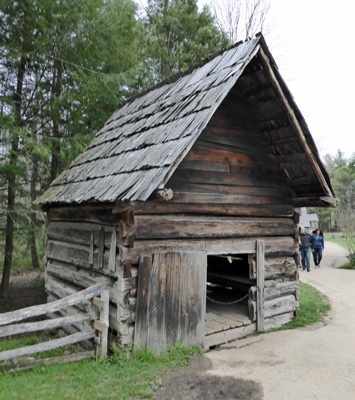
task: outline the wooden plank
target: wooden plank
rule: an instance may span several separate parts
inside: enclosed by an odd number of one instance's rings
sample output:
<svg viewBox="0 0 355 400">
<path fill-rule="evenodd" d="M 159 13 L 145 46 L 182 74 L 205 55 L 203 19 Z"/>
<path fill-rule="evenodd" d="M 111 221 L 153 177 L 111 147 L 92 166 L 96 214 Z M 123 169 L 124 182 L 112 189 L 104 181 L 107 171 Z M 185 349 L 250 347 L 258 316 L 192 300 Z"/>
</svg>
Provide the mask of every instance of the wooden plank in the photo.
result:
<svg viewBox="0 0 355 400">
<path fill-rule="evenodd" d="M 197 203 L 179 203 L 174 201 L 168 202 L 150 202 L 142 203 L 136 213 L 136 215 L 157 214 L 193 214 L 231 216 L 260 217 L 292 217 L 294 213 L 293 205 L 289 204 L 259 204 L 247 205 L 223 204 L 223 197 L 221 194 L 221 204 Z"/>
<path fill-rule="evenodd" d="M 104 252 L 105 234 L 105 229 L 103 226 L 100 231 L 99 239 L 98 254 L 98 262 L 97 266 L 99 269 L 103 269 L 104 267 Z"/>
<path fill-rule="evenodd" d="M 247 336 L 256 332 L 256 323 L 250 323 L 249 325 L 228 330 L 219 333 L 206 336 L 204 340 L 204 345 L 203 347 L 206 352 L 210 347 L 230 342 Z"/>
<path fill-rule="evenodd" d="M 94 260 L 94 231 L 91 231 L 90 241 L 89 256 L 89 265 L 92 266 L 93 266 Z"/>
<path fill-rule="evenodd" d="M 275 205 L 292 205 L 291 197 L 287 198 L 283 197 L 275 197 L 275 196 L 271 198 L 261 194 L 257 195 L 229 194 L 201 193 L 195 193 L 174 191 L 174 196 L 173 201 L 170 201 L 169 204 L 180 203 L 184 203 L 191 204 L 195 203 L 202 204 L 214 204 L 243 205 L 252 207 L 254 205 L 266 205 L 270 204 Z"/>
<path fill-rule="evenodd" d="M 149 289 L 150 292 L 148 310 L 148 332 L 146 345 L 155 351 L 160 351 L 168 348 L 167 340 L 166 319 L 170 317 L 166 315 L 166 302 L 169 295 L 167 292 L 167 275 L 169 272 L 167 266 L 167 254 L 153 254 L 152 263 L 150 276 Z"/>
<path fill-rule="evenodd" d="M 173 183 L 178 182 L 182 183 L 186 182 L 198 184 L 222 185 L 235 186 L 242 186 L 276 188 L 280 187 L 284 188 L 288 188 L 289 184 L 285 177 L 284 179 L 281 174 L 276 178 L 266 176 L 262 174 L 248 174 L 239 172 L 235 172 L 227 174 L 223 172 L 205 171 L 190 169 L 177 169 L 169 181 L 169 187 L 173 187 Z"/>
<path fill-rule="evenodd" d="M 108 267 L 109 271 L 114 272 L 116 271 L 116 260 L 117 242 L 116 227 L 114 227 L 111 238 L 111 242 L 110 246 L 109 257 Z"/>
<path fill-rule="evenodd" d="M 242 194 L 242 195 L 274 197 L 290 198 L 290 193 L 289 188 L 277 187 L 258 187 L 235 185 L 210 184 L 200 183 L 182 182 L 174 181 L 176 182 L 169 181 L 169 187 L 175 192 L 204 193 L 211 193 L 225 195 L 229 194 L 234 195 Z M 136 214 L 139 209 L 139 205 L 146 202 L 137 202 L 132 203 L 132 205 Z M 148 201 L 150 204 L 151 200 Z"/>
<path fill-rule="evenodd" d="M 294 224 L 291 218 L 264 218 L 262 222 L 257 218 L 220 217 L 206 216 L 176 216 L 172 215 L 156 216 L 138 216 L 137 214 L 136 219 L 137 224 L 136 235 L 137 239 L 197 238 L 208 238 L 237 237 L 274 236 L 276 231 L 280 236 L 286 236 L 294 234 Z"/>
<path fill-rule="evenodd" d="M 107 356 L 108 335 L 109 321 L 109 290 L 103 290 L 101 293 L 101 299 L 104 303 L 102 308 L 100 308 L 100 321 L 94 321 L 94 328 L 99 330 L 100 346 L 97 347 L 97 354 L 98 358 L 103 358 Z"/>
<path fill-rule="evenodd" d="M 72 316 L 33 322 L 23 323 L 12 325 L 2 327 L 0 333 L 0 337 L 4 337 L 16 335 L 25 333 L 41 331 L 47 329 L 53 329 L 86 321 L 91 320 L 95 318 L 95 313 L 88 313 L 90 314 Z"/>
<path fill-rule="evenodd" d="M 103 309 L 105 305 L 105 303 L 103 299 L 96 297 L 94 297 L 91 299 L 91 303 L 94 305 Z"/>
<path fill-rule="evenodd" d="M 147 256 L 145 257 L 141 257 L 139 261 L 137 304 L 135 334 L 134 339 L 135 347 L 141 347 L 146 348 L 147 343 L 148 325 L 148 308 L 150 292 L 149 289 L 151 268 L 152 262 L 152 257 Z"/>
<path fill-rule="evenodd" d="M 264 323 L 264 286 L 265 264 L 264 266 L 265 258 L 265 242 L 261 240 L 257 240 L 257 245 L 256 259 L 257 267 L 257 329 L 259 332 L 265 330 Z"/>
<path fill-rule="evenodd" d="M 87 206 L 83 205 L 74 206 L 56 207 L 51 207 L 47 212 L 48 217 L 50 221 L 85 222 L 99 224 L 115 225 L 119 223 L 121 216 L 120 214 L 113 214 L 113 209 L 112 205 L 105 206 L 96 204 Z"/>
<path fill-rule="evenodd" d="M 95 336 L 95 332 L 92 328 L 92 330 L 81 332 L 61 338 L 52 340 L 34 345 L 23 347 L 18 349 L 14 349 L 0 352 L 0 361 L 3 361 L 23 356 L 37 353 L 42 352 L 76 343 L 94 338 Z"/>
<path fill-rule="evenodd" d="M 0 366 L 0 372 L 5 371 L 13 372 L 18 371 L 28 370 L 40 365 L 46 366 L 54 364 L 61 364 L 71 362 L 81 361 L 81 360 L 94 357 L 94 351 L 84 351 L 86 352 L 81 352 L 55 357 L 45 358 L 35 360 L 21 361 L 20 363 L 14 362 L 9 364 L 5 364 Z"/>
<path fill-rule="evenodd" d="M 180 303 L 179 308 L 179 334 L 178 338 L 185 346 L 203 346 L 205 333 L 206 299 L 207 265 L 207 254 L 203 251 L 198 252 L 184 252 L 180 253 L 180 292 L 179 299 Z"/>
<path fill-rule="evenodd" d="M 10 312 L 0 314 L 0 326 L 10 324 L 14 322 L 18 322 L 28 318 L 44 315 L 48 313 L 57 311 L 68 307 L 76 304 L 80 302 L 86 301 L 100 293 L 103 284 L 98 283 L 93 286 L 76 293 L 72 295 L 50 303 L 33 306 Z"/>
</svg>

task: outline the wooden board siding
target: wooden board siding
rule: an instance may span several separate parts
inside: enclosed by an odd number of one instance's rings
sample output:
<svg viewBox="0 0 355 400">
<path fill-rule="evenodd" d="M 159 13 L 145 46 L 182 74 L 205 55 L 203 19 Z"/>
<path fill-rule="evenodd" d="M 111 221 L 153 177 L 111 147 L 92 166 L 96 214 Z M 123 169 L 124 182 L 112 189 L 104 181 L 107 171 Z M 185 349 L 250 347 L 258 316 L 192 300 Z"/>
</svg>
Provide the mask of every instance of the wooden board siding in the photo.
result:
<svg viewBox="0 0 355 400">
<path fill-rule="evenodd" d="M 160 351 L 169 347 L 177 341 L 188 346 L 196 345 L 202 347 L 204 336 L 205 312 L 206 256 L 205 252 L 182 253 L 175 253 L 155 254 L 151 257 L 142 257 L 140 262 L 139 271 L 137 305 L 136 325 L 134 342 L 136 347 L 142 347 Z"/>
</svg>

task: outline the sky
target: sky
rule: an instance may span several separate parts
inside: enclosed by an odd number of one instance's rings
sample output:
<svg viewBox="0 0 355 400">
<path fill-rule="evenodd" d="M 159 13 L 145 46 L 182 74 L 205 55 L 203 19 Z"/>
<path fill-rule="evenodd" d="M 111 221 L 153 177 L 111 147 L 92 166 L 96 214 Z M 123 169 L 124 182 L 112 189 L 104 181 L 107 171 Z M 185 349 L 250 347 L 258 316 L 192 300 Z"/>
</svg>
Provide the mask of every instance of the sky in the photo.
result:
<svg viewBox="0 0 355 400">
<path fill-rule="evenodd" d="M 355 58 L 355 45 L 353 41 L 355 34 L 353 30 L 355 5 L 354 0 L 270 0 L 270 8 L 268 15 L 267 29 L 264 35 L 267 44 L 276 62 L 277 66 L 306 122 L 322 158 L 327 154 L 335 155 L 340 149 L 348 159 L 355 151 L 355 70 L 353 62 Z M 210 0 L 199 0 L 197 4 L 201 7 Z M 142 6 L 147 0 L 135 0 Z"/>
<path fill-rule="evenodd" d="M 339 0 L 335 2 L 331 0 L 271 0 L 271 7 L 269 12 L 270 32 L 265 38 L 282 76 L 286 82 L 303 116 L 316 143 L 321 156 L 328 154 L 335 155 L 339 148 L 348 158 L 355 152 L 355 126 L 354 122 L 355 110 L 355 71 L 353 62 L 355 61 L 354 42 L 355 34 L 353 30 L 355 4 L 353 0 Z"/>
</svg>

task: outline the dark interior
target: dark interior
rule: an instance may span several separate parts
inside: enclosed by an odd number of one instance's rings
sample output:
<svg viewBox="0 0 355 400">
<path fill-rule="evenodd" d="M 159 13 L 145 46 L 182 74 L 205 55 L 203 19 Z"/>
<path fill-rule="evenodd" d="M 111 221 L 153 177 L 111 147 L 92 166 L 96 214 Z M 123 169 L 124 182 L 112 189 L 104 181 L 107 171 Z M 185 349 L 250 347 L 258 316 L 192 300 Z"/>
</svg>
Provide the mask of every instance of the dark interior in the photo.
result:
<svg viewBox="0 0 355 400">
<path fill-rule="evenodd" d="M 216 301 L 228 304 L 237 300 L 247 295 L 250 287 L 255 285 L 255 281 L 249 279 L 249 260 L 248 255 L 243 254 L 243 255 L 219 256 L 210 255 L 207 259 L 207 300 Z M 247 298 L 242 303 L 247 304 Z"/>
</svg>

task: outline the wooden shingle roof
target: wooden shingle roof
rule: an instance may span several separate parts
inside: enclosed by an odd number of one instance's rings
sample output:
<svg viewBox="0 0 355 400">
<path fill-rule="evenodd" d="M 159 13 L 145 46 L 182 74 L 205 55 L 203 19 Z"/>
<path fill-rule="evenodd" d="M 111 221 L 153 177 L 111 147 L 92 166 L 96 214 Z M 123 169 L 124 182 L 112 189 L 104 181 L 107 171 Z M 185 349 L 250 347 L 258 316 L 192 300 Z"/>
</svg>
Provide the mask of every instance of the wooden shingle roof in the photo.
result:
<svg viewBox="0 0 355 400">
<path fill-rule="evenodd" d="M 280 93 L 286 93 L 284 100 L 281 96 L 278 100 L 284 113 L 289 106 L 292 116 L 288 115 L 291 124 L 298 125 L 295 136 L 304 148 L 305 158 L 301 161 L 310 163 L 313 178 L 321 185 L 321 195 L 333 197 L 328 176 L 320 160 L 312 138 L 304 121 L 277 69 L 262 36 L 260 35 L 254 39 L 238 44 L 191 68 L 184 74 L 180 75 L 128 101 L 113 114 L 82 154 L 52 182 L 49 189 L 36 201 L 41 204 L 60 204 L 98 202 L 113 202 L 117 200 L 147 200 L 154 190 L 162 188 L 202 132 L 221 103 L 241 76 L 254 57 L 262 52 L 272 65 L 276 83 L 280 88 Z M 268 85 L 257 93 L 251 83 L 249 95 L 251 103 L 256 96 L 267 92 Z M 266 109 L 260 109 L 260 125 L 270 123 L 265 114 Z M 287 173 L 288 164 L 286 154 L 278 154 L 283 157 L 281 161 Z M 292 166 L 287 175 L 292 183 Z M 249 82 L 245 79 L 244 84 L 247 93 Z M 297 189 L 295 196 L 303 197 L 302 193 L 297 194 Z M 275 143 L 280 139 L 275 136 Z M 274 109 L 270 114 L 276 114 Z M 280 145 L 275 151 L 279 151 Z"/>
</svg>

